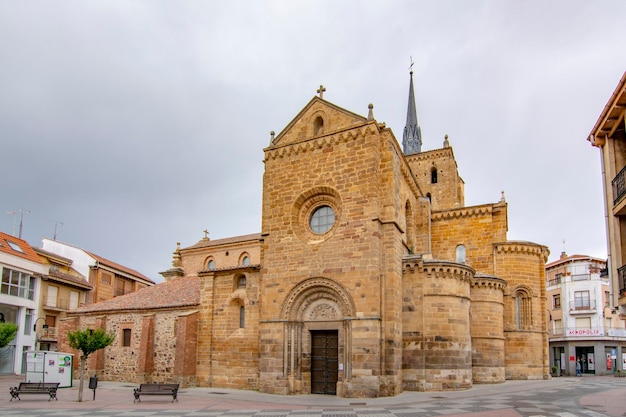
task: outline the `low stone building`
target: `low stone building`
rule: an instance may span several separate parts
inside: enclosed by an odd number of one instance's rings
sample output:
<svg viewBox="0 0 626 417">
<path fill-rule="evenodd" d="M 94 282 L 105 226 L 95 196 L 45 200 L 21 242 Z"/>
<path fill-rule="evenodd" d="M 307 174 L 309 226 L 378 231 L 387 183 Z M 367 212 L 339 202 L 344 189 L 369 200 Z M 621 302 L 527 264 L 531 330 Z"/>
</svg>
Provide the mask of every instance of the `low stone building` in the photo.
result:
<svg viewBox="0 0 626 417">
<path fill-rule="evenodd" d="M 531 242 L 507 241 L 507 204 L 503 195 L 498 202 L 467 207 L 464 201 L 464 186 L 447 136 L 442 148 L 424 152 L 413 96 L 413 82 L 411 77 L 407 121 L 401 146 L 386 125 L 375 120 L 371 104 L 366 118 L 323 99 L 323 87 L 277 136 L 272 131 L 269 145 L 265 149 L 261 233 L 211 241 L 207 236 L 192 246 L 176 249 L 171 269 L 162 273 L 167 282 L 138 292 L 137 298 L 148 291 L 168 292 L 186 279 L 198 284 L 197 303 L 182 310 L 173 305 L 152 306 L 150 320 L 118 304 L 118 310 L 101 310 L 102 318 L 92 309 L 87 317 L 76 318 L 73 326 L 96 325 L 121 333 L 123 322 L 133 323 L 134 328 L 156 326 L 169 314 L 184 314 L 197 319 L 196 345 L 195 383 L 201 386 L 253 389 L 276 394 L 320 393 L 349 397 L 395 396 L 405 390 L 429 391 L 471 388 L 474 383 L 499 383 L 509 379 L 549 379 L 546 304 L 545 263 L 549 253 L 547 247 Z M 156 380 L 160 378 L 178 380 L 179 374 L 159 375 L 156 367 L 141 366 L 144 351 L 135 356 L 118 346 L 105 349 L 98 371 L 110 378 Z M 173 353 L 178 347 L 167 343 L 179 336 L 179 324 L 163 328 L 163 333 L 143 331 L 133 343 Z M 115 371 L 119 362 L 128 362 L 127 372 Z M 185 324 L 188 337 L 192 334 L 190 321 Z"/>
<path fill-rule="evenodd" d="M 196 384 L 197 332 L 198 328 L 199 288 L 197 277 L 183 277 L 95 304 L 85 306 L 71 312 L 71 317 L 62 320 L 59 338 L 59 349 L 64 352 L 74 353 L 79 359 L 79 352 L 73 350 L 67 343 L 67 332 L 80 328 L 103 328 L 115 335 L 116 339 L 110 346 L 91 355 L 88 364 L 87 370 L 105 380 L 124 381 L 137 383 L 159 381 L 176 381 L 185 386 Z M 74 366 L 79 366 L 77 359 Z"/>
</svg>

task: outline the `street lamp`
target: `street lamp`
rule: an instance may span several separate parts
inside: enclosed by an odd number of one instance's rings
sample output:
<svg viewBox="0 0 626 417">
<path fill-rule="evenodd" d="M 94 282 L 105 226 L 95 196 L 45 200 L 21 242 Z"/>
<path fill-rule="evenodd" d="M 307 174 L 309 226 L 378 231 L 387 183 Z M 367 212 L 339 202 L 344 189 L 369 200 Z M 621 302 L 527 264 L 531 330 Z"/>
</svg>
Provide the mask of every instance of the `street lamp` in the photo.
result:
<svg viewBox="0 0 626 417">
<path fill-rule="evenodd" d="M 45 323 L 45 318 L 40 317 L 38 318 L 37 318 L 33 326 L 33 331 L 37 332 L 36 331 L 37 324 L 39 320 L 44 320 L 43 329 L 48 329 L 49 326 Z"/>
</svg>

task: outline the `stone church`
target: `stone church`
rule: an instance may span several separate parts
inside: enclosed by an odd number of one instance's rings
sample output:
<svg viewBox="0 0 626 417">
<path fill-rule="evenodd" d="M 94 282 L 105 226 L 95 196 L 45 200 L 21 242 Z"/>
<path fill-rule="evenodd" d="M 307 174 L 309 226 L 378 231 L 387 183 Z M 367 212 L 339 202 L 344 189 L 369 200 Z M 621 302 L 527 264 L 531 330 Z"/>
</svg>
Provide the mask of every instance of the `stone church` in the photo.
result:
<svg viewBox="0 0 626 417">
<path fill-rule="evenodd" d="M 439 149 L 424 151 L 416 112 L 411 72 L 407 119 L 401 146 L 391 129 L 375 120 L 371 104 L 366 118 L 323 99 L 323 87 L 278 135 L 273 134 L 265 150 L 261 233 L 215 240 L 206 236 L 193 246 L 175 249 L 171 268 L 163 273 L 164 283 L 81 309 L 64 322 L 64 331 L 86 326 L 107 328 L 118 336 L 113 345 L 94 355 L 89 368 L 104 379 L 139 382 L 174 381 L 189 385 L 257 390 L 277 394 L 319 393 L 348 397 L 395 396 L 404 390 L 423 391 L 468 389 L 474 384 L 501 383 L 508 379 L 549 379 L 544 268 L 549 252 L 545 246 L 526 241 L 507 241 L 507 201 L 465 207 L 463 183 L 447 136 Z"/>
</svg>

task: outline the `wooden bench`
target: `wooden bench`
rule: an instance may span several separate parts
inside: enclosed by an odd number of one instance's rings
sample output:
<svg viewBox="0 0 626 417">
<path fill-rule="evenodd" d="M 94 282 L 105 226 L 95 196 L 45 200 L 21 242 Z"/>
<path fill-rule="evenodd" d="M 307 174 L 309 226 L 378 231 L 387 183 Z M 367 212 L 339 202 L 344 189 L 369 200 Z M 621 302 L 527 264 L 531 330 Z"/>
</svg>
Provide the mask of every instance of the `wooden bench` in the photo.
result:
<svg viewBox="0 0 626 417">
<path fill-rule="evenodd" d="M 178 402 L 177 393 L 178 395 L 179 384 L 155 383 L 145 383 L 134 389 L 135 402 L 141 401 L 140 396 L 143 395 L 172 395 L 172 402 Z"/>
<path fill-rule="evenodd" d="M 20 394 L 48 394 L 49 396 L 48 402 L 52 399 L 58 400 L 56 395 L 59 384 L 58 382 L 53 383 L 35 382 L 21 382 L 19 387 L 11 387 L 10 390 L 11 397 L 10 401 L 17 398 L 20 401 Z"/>
</svg>

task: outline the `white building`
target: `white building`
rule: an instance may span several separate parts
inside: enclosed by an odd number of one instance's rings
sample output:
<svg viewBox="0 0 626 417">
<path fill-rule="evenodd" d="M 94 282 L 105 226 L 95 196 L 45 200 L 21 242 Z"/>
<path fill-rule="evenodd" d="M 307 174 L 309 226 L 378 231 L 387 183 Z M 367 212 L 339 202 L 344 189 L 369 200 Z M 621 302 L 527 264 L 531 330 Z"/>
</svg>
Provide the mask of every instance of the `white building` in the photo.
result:
<svg viewBox="0 0 626 417">
<path fill-rule="evenodd" d="M 583 255 L 568 256 L 563 252 L 558 260 L 546 264 L 547 296 L 547 304 L 549 312 L 549 341 L 551 365 L 556 365 L 562 375 L 576 375 L 576 360 L 581 360 L 583 373 L 602 375 L 611 374 L 617 369 L 626 370 L 626 349 L 621 348 L 626 341 L 626 324 L 612 304 L 612 286 L 606 270 L 606 260 Z"/>
<path fill-rule="evenodd" d="M 38 318 L 38 305 L 41 276 L 48 274 L 48 267 L 39 257 L 27 242 L 7 234 L 0 232 L 0 271 L 2 279 L 0 287 L 0 321 L 11 322 L 18 324 L 18 332 L 14 340 L 4 348 L 0 349 L 0 374 L 19 374 L 24 372 L 23 360 L 24 352 L 35 348 L 36 338 L 34 327 Z"/>
</svg>

